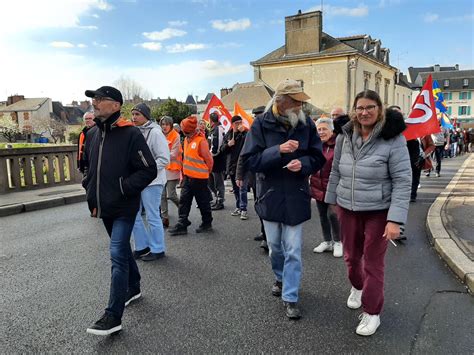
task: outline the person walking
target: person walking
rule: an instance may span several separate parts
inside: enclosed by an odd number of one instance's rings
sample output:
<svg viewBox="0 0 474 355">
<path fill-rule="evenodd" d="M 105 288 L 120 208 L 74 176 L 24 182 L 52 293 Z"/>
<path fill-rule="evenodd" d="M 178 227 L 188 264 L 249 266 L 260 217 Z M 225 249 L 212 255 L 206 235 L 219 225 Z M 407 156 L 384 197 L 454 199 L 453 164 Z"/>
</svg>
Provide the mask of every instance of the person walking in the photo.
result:
<svg viewBox="0 0 474 355">
<path fill-rule="evenodd" d="M 257 192 L 256 211 L 263 221 L 270 251 L 269 253 L 275 281 L 272 287 L 272 294 L 283 299 L 286 316 L 290 319 L 296 320 L 302 316 L 297 304 L 302 270 L 301 255 L 303 222 L 311 218 L 311 198 L 309 190 L 309 176 L 317 171 L 323 166 L 325 159 L 321 151 L 321 143 L 312 120 L 302 112 L 303 102 L 309 99 L 298 81 L 288 79 L 278 84 L 274 96 L 267 106 L 265 113 L 255 119 L 248 134 L 241 154 L 244 166 L 256 173 L 257 183 Z"/>
<path fill-rule="evenodd" d="M 166 138 L 170 154 L 170 161 L 166 169 L 166 184 L 161 197 L 161 215 L 164 228 L 169 226 L 168 200 L 172 201 L 178 209 L 179 205 L 179 199 L 177 195 L 177 187 L 180 180 L 182 168 L 182 155 L 183 153 L 179 134 L 173 127 L 173 119 L 168 116 L 163 116 L 160 121 L 160 125 Z"/>
<path fill-rule="evenodd" d="M 135 220 L 140 204 L 140 193 L 157 177 L 157 169 L 155 161 L 142 134 L 131 122 L 121 117 L 120 111 L 123 101 L 121 92 L 114 87 L 104 86 L 96 90 L 87 90 L 84 94 L 92 99 L 97 127 L 87 138 L 84 152 L 86 161 L 82 186 L 86 189 L 87 202 L 92 217 L 101 218 L 110 238 L 111 280 L 109 302 L 102 317 L 87 329 L 87 333 L 98 335 L 107 335 L 120 331 L 122 327 L 121 319 L 126 305 L 141 297 L 140 284 L 140 274 L 130 246 L 130 239 Z"/>
<path fill-rule="evenodd" d="M 226 168 L 226 158 L 225 154 L 221 154 L 220 148 L 222 144 L 225 133 L 223 128 L 219 121 L 218 113 L 214 112 L 210 114 L 211 130 L 209 138 L 210 151 L 214 160 L 212 171 L 212 175 L 209 181 L 209 187 L 215 197 L 215 201 L 211 205 L 211 210 L 219 210 L 224 209 L 225 195 L 224 172 Z"/>
<path fill-rule="evenodd" d="M 195 198 L 202 217 L 202 224 L 196 229 L 196 233 L 201 233 L 212 230 L 212 213 L 210 204 L 211 198 L 208 186 L 208 179 L 213 166 L 213 160 L 206 140 L 202 135 L 198 134 L 197 127 L 197 118 L 194 116 L 184 119 L 181 123 L 182 132 L 186 135 L 184 143 L 183 172 L 184 177 L 183 181 L 183 185 L 180 197 L 178 212 L 179 218 L 177 223 L 174 227 L 169 229 L 169 234 L 174 236 L 187 234 L 187 228 L 191 223 L 188 218 L 192 204 L 193 198 Z"/>
<path fill-rule="evenodd" d="M 402 114 L 391 109 L 385 114 L 383 105 L 379 96 L 375 91 L 367 90 L 356 95 L 352 109 L 351 122 L 343 127 L 343 133 L 337 137 L 332 168 L 325 198 L 326 203 L 339 206 L 338 210 L 345 262 L 347 266 L 349 280 L 352 286 L 346 305 L 352 309 L 364 308 L 360 318 L 360 322 L 356 329 L 357 335 L 368 336 L 374 334 L 379 326 L 384 300 L 384 261 L 388 240 L 396 239 L 400 233 L 400 224 L 406 224 L 411 187 L 410 161 L 405 139 L 401 133 L 406 128 Z"/>
<path fill-rule="evenodd" d="M 155 122 L 151 121 L 151 112 L 149 107 L 143 103 L 139 103 L 131 109 L 133 123 L 139 128 L 145 139 L 155 161 L 157 168 L 157 175 L 153 181 L 141 192 L 141 201 L 140 208 L 137 214 L 133 230 L 135 245 L 134 257 L 143 261 L 153 261 L 164 257 L 166 249 L 163 224 L 160 214 L 160 207 L 161 197 L 166 181 L 166 167 L 170 160 L 170 153 L 166 139 L 160 127 Z M 142 215 L 143 210 L 146 218 L 147 226 L 146 228 Z"/>
<path fill-rule="evenodd" d="M 87 132 L 89 132 L 96 124 L 94 120 L 95 117 L 93 112 L 86 112 L 83 116 L 84 121 L 85 125 L 81 131 L 79 135 L 77 149 L 77 167 L 80 172 L 84 174 L 85 167 L 84 154 L 84 149 L 86 142 L 87 136 Z"/>
<path fill-rule="evenodd" d="M 310 189 L 312 198 L 316 199 L 316 204 L 319 214 L 321 227 L 324 241 L 314 248 L 313 252 L 318 253 L 322 253 L 326 251 L 332 251 L 334 257 L 342 257 L 343 253 L 343 248 L 339 234 L 339 224 L 335 207 L 324 202 L 325 196 L 333 161 L 335 142 L 336 137 L 334 131 L 333 119 L 329 118 L 321 118 L 316 121 L 317 131 L 322 142 L 322 151 L 326 161 L 322 169 L 310 177 Z"/>
<path fill-rule="evenodd" d="M 248 220 L 247 205 L 247 189 L 248 179 L 243 179 L 239 187 L 236 182 L 236 175 L 237 165 L 240 153 L 244 144 L 247 132 L 243 124 L 242 118 L 238 115 L 232 117 L 231 121 L 232 125 L 232 129 L 229 130 L 225 136 L 220 149 L 221 153 L 227 156 L 227 167 L 226 172 L 230 177 L 236 202 L 236 209 L 230 214 L 234 216 L 239 216 L 241 220 Z"/>
<path fill-rule="evenodd" d="M 445 148 L 447 144 L 447 135 L 446 130 L 442 128 L 440 123 L 441 131 L 437 133 L 431 134 L 431 137 L 435 146 L 434 154 L 436 162 L 435 172 L 435 176 L 440 178 L 441 171 L 442 161 L 445 152 L 447 148 Z M 426 177 L 431 175 L 431 170 L 426 173 Z"/>
</svg>

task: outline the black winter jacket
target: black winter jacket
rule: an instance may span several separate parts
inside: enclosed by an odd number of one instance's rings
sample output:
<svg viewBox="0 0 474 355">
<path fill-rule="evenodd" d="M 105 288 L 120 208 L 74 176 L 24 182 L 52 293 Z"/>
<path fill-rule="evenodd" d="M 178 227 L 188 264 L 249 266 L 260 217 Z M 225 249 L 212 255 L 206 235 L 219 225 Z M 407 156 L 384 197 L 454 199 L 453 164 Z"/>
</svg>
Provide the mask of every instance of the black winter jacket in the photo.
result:
<svg viewBox="0 0 474 355">
<path fill-rule="evenodd" d="M 226 168 L 226 158 L 225 154 L 222 154 L 220 150 L 225 134 L 222 125 L 219 124 L 212 128 L 209 138 L 209 143 L 211 154 L 213 158 L 214 162 L 212 172 L 219 173 L 224 172 Z"/>
<path fill-rule="evenodd" d="M 92 215 L 101 218 L 135 217 L 139 208 L 141 191 L 157 177 L 157 169 L 155 161 L 142 134 L 132 123 L 121 118 L 120 112 L 116 112 L 104 122 L 96 121 L 98 128 L 88 133 L 85 149 L 86 168 L 82 184 L 86 191 L 87 201 Z"/>
<path fill-rule="evenodd" d="M 258 214 L 264 220 L 282 223 L 293 226 L 301 223 L 311 218 L 311 198 L 309 190 L 309 176 L 320 170 L 326 161 L 321 151 L 322 145 L 314 124 L 311 119 L 307 118 L 305 124 L 299 122 L 295 128 L 286 129 L 276 119 L 272 112 L 268 111 L 255 119 L 248 134 L 240 156 L 244 161 L 243 171 L 249 170 L 256 173 L 257 197 L 255 207 Z M 299 147 L 294 153 L 280 154 L 279 145 L 290 139 L 299 141 Z M 299 172 L 292 172 L 284 168 L 292 159 L 299 159 L 303 166 Z"/>
<path fill-rule="evenodd" d="M 236 175 L 237 164 L 239 157 L 241 151 L 244 144 L 247 132 L 246 131 L 234 133 L 232 129 L 230 129 L 225 136 L 222 144 L 220 150 L 223 155 L 226 155 L 226 170 L 227 174 L 232 175 Z M 228 142 L 234 138 L 235 144 L 229 147 Z"/>
</svg>

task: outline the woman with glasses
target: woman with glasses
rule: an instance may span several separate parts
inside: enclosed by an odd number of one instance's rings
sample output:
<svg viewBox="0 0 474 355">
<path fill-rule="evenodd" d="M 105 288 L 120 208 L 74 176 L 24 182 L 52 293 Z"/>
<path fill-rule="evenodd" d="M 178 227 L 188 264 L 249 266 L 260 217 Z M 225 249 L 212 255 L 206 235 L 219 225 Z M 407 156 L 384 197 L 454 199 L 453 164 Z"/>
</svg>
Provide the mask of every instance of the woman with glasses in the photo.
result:
<svg viewBox="0 0 474 355">
<path fill-rule="evenodd" d="M 343 241 L 344 257 L 348 271 L 348 276 L 352 286 L 346 305 L 352 309 L 364 308 L 360 318 L 360 322 L 356 329 L 357 334 L 367 336 L 374 334 L 380 324 L 380 316 L 384 300 L 384 258 L 389 240 L 396 239 L 400 233 L 400 225 L 406 223 L 411 187 L 411 167 L 405 139 L 401 134 L 405 127 L 403 116 L 398 112 L 389 110 L 385 111 L 379 96 L 375 91 L 367 90 L 358 94 L 355 98 L 350 122 L 342 128 L 342 133 L 337 138 L 332 169 L 324 202 L 338 205 L 341 237 Z"/>
</svg>

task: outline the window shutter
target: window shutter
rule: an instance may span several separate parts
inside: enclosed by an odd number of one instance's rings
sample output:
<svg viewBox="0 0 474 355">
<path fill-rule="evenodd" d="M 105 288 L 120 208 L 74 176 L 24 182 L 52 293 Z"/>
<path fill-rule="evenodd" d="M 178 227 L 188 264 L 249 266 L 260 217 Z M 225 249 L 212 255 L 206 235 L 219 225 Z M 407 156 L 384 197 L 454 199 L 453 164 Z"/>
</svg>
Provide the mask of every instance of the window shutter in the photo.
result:
<svg viewBox="0 0 474 355">
<path fill-rule="evenodd" d="M 462 113 L 462 108 L 460 105 L 458 108 L 458 115 L 461 115 Z"/>
<path fill-rule="evenodd" d="M 467 115 L 470 115 L 470 108 L 472 107 L 468 106 L 467 109 Z"/>
<path fill-rule="evenodd" d="M 467 99 L 470 100 L 471 100 L 471 92 L 470 91 L 467 93 L 468 95 Z"/>
</svg>

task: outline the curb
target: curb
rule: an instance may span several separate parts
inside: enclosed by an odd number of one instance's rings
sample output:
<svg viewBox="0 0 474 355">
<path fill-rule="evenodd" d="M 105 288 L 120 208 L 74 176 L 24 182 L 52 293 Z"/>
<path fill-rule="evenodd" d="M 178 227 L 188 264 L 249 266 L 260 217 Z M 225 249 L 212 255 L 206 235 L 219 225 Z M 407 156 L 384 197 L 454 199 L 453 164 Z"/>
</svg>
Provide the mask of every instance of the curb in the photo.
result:
<svg viewBox="0 0 474 355">
<path fill-rule="evenodd" d="M 426 224 L 427 231 L 430 242 L 438 253 L 452 270 L 467 287 L 470 294 L 474 296 L 474 262 L 470 260 L 451 238 L 442 221 L 441 215 L 445 212 L 443 207 L 449 199 L 453 190 L 460 179 L 466 168 L 474 157 L 472 153 L 466 160 L 445 189 L 436 199 L 429 209 Z"/>
<path fill-rule="evenodd" d="M 3 206 L 0 207 L 0 217 L 8 216 L 21 213 L 34 211 L 64 205 L 86 201 L 86 195 L 84 191 L 79 193 L 68 194 L 63 196 L 28 202 Z"/>
</svg>

